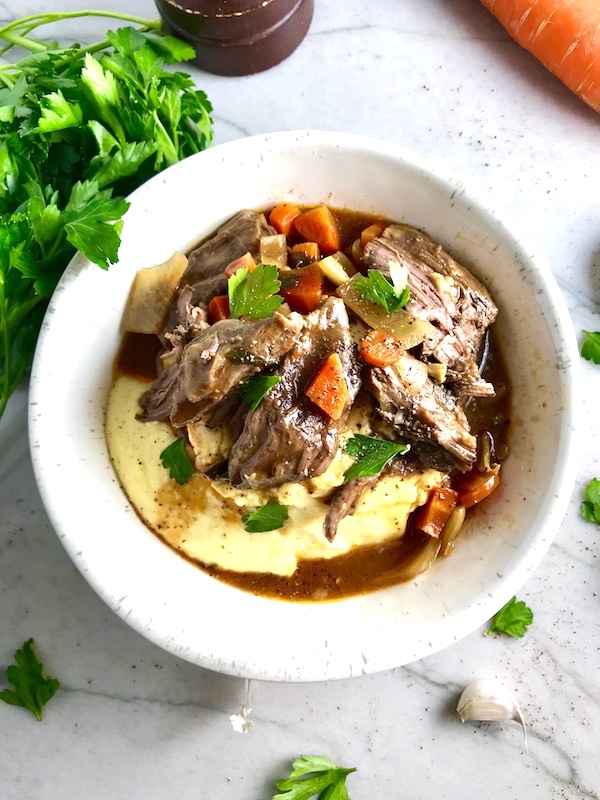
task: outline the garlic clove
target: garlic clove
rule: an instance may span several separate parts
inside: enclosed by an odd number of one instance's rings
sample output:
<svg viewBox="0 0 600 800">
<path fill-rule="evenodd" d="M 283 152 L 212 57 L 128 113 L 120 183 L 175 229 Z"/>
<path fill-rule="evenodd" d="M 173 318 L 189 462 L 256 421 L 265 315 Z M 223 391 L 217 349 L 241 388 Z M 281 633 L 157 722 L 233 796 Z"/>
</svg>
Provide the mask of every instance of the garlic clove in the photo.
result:
<svg viewBox="0 0 600 800">
<path fill-rule="evenodd" d="M 463 692 L 458 702 L 457 712 L 462 722 L 469 721 L 490 721 L 513 720 L 520 724 L 526 737 L 526 727 L 522 711 L 514 695 L 499 681 L 495 679 L 480 679 L 469 684 Z"/>
</svg>

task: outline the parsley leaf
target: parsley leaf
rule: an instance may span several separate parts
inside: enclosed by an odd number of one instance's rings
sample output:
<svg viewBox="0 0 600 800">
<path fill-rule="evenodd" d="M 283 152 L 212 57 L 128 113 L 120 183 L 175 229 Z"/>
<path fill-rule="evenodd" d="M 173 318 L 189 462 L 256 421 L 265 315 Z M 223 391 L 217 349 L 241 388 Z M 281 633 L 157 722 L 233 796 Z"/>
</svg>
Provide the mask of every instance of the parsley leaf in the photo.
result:
<svg viewBox="0 0 600 800">
<path fill-rule="evenodd" d="M 593 478 L 588 484 L 585 490 L 585 499 L 582 503 L 580 509 L 581 513 L 585 520 L 600 525 L 600 480 Z"/>
<path fill-rule="evenodd" d="M 486 635 L 495 632 L 504 633 L 512 637 L 523 638 L 527 628 L 533 621 L 533 613 L 523 601 L 517 601 L 514 595 L 496 614 L 492 620 Z"/>
<path fill-rule="evenodd" d="M 278 384 L 282 379 L 278 376 L 271 376 L 255 375 L 240 387 L 240 394 L 243 402 L 249 405 L 252 412 L 260 405 L 262 400 L 269 390 Z"/>
<path fill-rule="evenodd" d="M 581 348 L 581 353 L 582 357 L 599 365 L 600 365 L 600 332 L 591 332 L 583 330 L 585 338 Z"/>
<path fill-rule="evenodd" d="M 16 664 L 8 667 L 6 672 L 9 682 L 14 686 L 14 690 L 10 689 L 0 691 L 0 699 L 8 704 L 22 707 L 32 712 L 40 722 L 43 717 L 43 708 L 54 695 L 60 686 L 58 679 L 47 678 L 43 666 L 36 656 L 33 639 L 29 639 L 14 655 Z"/>
<path fill-rule="evenodd" d="M 410 291 L 407 285 L 407 270 L 394 262 L 390 262 L 390 275 L 392 279 L 391 284 L 379 270 L 369 269 L 366 276 L 360 276 L 354 280 L 354 287 L 365 298 L 385 308 L 388 313 L 392 313 L 405 306 L 410 298 Z"/>
<path fill-rule="evenodd" d="M 347 441 L 345 449 L 348 454 L 359 460 L 344 473 L 344 482 L 359 477 L 363 477 L 377 474 L 382 471 L 389 461 L 397 455 L 404 454 L 409 451 L 411 445 L 395 443 L 378 438 L 357 434 Z"/>
<path fill-rule="evenodd" d="M 160 457 L 163 467 L 169 470 L 169 474 L 171 478 L 181 485 L 187 483 L 194 473 L 194 467 L 186 452 L 184 440 L 180 438 L 175 440 L 172 444 L 168 446 L 160 453 Z"/>
<path fill-rule="evenodd" d="M 302 756 L 291 764 L 293 768 L 288 778 L 276 782 L 276 786 L 279 791 L 271 800 L 307 800 L 318 795 L 318 800 L 349 800 L 349 796 L 346 786 L 346 780 L 348 775 L 356 771 L 356 768 L 347 768 L 336 766 L 330 759 L 320 756 Z"/>
<path fill-rule="evenodd" d="M 251 533 L 260 532 L 265 532 L 281 528 L 289 516 L 287 507 L 279 504 L 275 501 L 270 501 L 256 511 L 243 517 L 242 520 L 246 531 Z"/>
<path fill-rule="evenodd" d="M 228 280 L 228 293 L 231 318 L 238 319 L 242 316 L 246 316 L 252 319 L 259 319 L 270 317 L 282 304 L 283 298 L 278 294 L 281 284 L 278 278 L 278 271 L 275 265 L 258 264 L 252 272 L 245 268 L 238 269 Z"/>
</svg>

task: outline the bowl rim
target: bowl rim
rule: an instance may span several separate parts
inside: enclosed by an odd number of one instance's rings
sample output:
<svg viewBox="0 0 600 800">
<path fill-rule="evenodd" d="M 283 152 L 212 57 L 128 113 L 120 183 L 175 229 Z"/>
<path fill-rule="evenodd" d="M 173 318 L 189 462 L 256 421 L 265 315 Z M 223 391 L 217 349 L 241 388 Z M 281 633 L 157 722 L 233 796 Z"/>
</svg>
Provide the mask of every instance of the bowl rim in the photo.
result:
<svg viewBox="0 0 600 800">
<path fill-rule="evenodd" d="M 523 238 L 503 223 L 498 214 L 492 211 L 459 181 L 449 177 L 432 161 L 399 146 L 369 137 L 332 131 L 307 130 L 260 134 L 220 144 L 193 156 L 154 177 L 128 197 L 133 204 L 169 180 L 169 175 L 194 160 L 226 158 L 243 153 L 264 154 L 270 147 L 287 148 L 296 146 L 348 148 L 403 162 L 422 171 L 468 202 L 470 206 L 487 224 L 498 226 L 511 238 L 540 278 L 544 294 L 555 323 L 556 344 L 562 385 L 568 396 L 561 422 L 563 446 L 561 463 L 557 464 L 552 486 L 548 490 L 545 539 L 530 551 L 529 557 L 512 570 L 483 604 L 472 604 L 453 618 L 459 624 L 433 631 L 427 646 L 423 644 L 404 664 L 435 653 L 474 631 L 523 586 L 544 557 L 562 522 L 575 485 L 577 442 L 574 434 L 580 383 L 579 355 L 575 334 L 565 300 L 549 267 L 538 257 L 533 257 Z M 44 360 L 47 348 L 47 335 L 62 297 L 82 269 L 97 269 L 77 254 L 64 274 L 50 303 L 41 331 L 33 363 L 29 405 L 30 448 L 36 481 L 50 520 L 72 560 L 96 592 L 120 617 L 141 634 L 169 652 L 204 667 L 235 676 L 265 680 L 298 682 L 338 679 L 376 672 L 403 665 L 380 658 L 365 664 L 330 665 L 309 663 L 289 669 L 244 663 L 231 658 L 225 663 L 214 653 L 198 653 L 182 646 L 175 638 L 149 625 L 147 618 L 123 604 L 102 578 L 82 563 L 79 545 L 65 529 L 61 511 L 54 498 L 55 484 L 42 446 L 44 418 L 39 413 L 47 387 L 44 376 Z M 123 234 L 127 227 L 127 214 Z"/>
</svg>

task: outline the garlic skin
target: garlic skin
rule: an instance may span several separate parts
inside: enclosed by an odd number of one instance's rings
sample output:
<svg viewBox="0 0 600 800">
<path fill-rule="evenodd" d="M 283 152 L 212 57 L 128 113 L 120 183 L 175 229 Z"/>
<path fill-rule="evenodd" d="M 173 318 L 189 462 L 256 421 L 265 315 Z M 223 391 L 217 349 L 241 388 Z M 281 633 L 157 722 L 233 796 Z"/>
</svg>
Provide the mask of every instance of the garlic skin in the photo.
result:
<svg viewBox="0 0 600 800">
<path fill-rule="evenodd" d="M 456 710 L 462 722 L 469 721 L 489 721 L 512 720 L 517 721 L 521 726 L 526 736 L 526 727 L 522 712 L 514 695 L 499 681 L 495 679 L 481 679 L 473 682 L 466 687 L 459 700 Z"/>
</svg>

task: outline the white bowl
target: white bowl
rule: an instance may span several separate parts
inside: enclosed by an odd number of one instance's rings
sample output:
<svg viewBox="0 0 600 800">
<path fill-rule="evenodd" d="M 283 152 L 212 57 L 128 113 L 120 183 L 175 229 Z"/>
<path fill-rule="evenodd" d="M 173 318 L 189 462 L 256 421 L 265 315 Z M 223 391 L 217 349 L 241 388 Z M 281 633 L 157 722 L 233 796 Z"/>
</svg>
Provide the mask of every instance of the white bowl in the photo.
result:
<svg viewBox="0 0 600 800">
<path fill-rule="evenodd" d="M 441 177 L 421 159 L 392 145 L 346 134 L 302 131 L 255 136 L 218 146 L 175 165 L 134 192 L 125 223 L 119 263 L 106 273 L 78 256 L 68 268 L 52 300 L 39 341 L 31 381 L 30 408 L 31 449 L 36 476 L 47 512 L 66 550 L 94 590 L 133 628 L 166 650 L 206 668 L 238 676 L 285 681 L 306 681 L 344 678 L 400 666 L 440 650 L 481 626 L 526 582 L 552 542 L 566 510 L 575 480 L 573 431 L 578 355 L 572 324 L 552 274 L 492 214 L 466 194 L 462 186 Z M 108 457 L 103 428 L 104 408 L 125 300 L 136 269 L 165 260 L 173 251 L 189 248 L 241 208 L 267 208 L 283 198 L 306 204 L 322 202 L 381 214 L 425 229 L 484 281 L 501 310 L 497 326 L 507 354 L 514 397 L 510 457 L 503 467 L 504 485 L 480 512 L 452 558 L 443 559 L 416 580 L 371 594 L 331 603 L 296 604 L 255 597 L 213 579 L 177 555 L 144 527 L 121 490 Z"/>
</svg>

